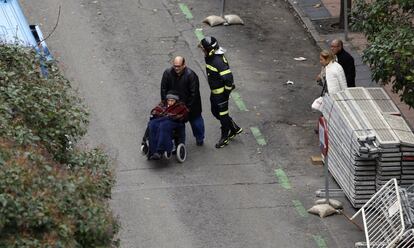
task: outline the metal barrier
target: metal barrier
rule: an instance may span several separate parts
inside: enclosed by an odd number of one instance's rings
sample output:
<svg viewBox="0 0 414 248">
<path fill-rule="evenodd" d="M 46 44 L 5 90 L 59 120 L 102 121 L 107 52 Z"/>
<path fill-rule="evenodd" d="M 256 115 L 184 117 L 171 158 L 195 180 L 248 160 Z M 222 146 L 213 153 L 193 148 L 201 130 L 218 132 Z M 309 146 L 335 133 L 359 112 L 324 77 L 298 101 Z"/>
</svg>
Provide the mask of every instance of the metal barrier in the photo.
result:
<svg viewBox="0 0 414 248">
<path fill-rule="evenodd" d="M 414 247 L 414 229 L 407 230 L 404 234 L 402 239 L 396 247 L 397 248 L 410 248 Z"/>
<path fill-rule="evenodd" d="M 385 248 L 394 247 L 401 238 L 405 230 L 404 219 L 399 189 L 395 178 L 389 181 L 350 219 L 352 220 L 361 213 L 362 215 L 364 225 L 367 247 L 380 248 Z"/>
</svg>

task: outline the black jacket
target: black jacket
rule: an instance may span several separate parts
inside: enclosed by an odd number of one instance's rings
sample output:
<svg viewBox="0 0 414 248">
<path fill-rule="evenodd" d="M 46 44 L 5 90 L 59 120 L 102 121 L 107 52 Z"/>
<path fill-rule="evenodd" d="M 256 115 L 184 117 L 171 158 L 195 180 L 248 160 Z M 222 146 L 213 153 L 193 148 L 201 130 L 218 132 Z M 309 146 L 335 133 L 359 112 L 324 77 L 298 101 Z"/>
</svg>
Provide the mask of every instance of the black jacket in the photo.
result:
<svg viewBox="0 0 414 248">
<path fill-rule="evenodd" d="M 165 70 L 161 82 L 161 100 L 165 100 L 168 91 L 173 90 L 179 92 L 180 100 L 185 103 L 185 104 L 190 111 L 189 114 L 189 118 L 190 122 L 193 118 L 200 116 L 202 111 L 201 99 L 199 89 L 199 81 L 198 77 L 194 71 L 187 67 L 186 67 L 183 72 L 179 77 L 172 67 Z"/>
<path fill-rule="evenodd" d="M 344 69 L 345 77 L 346 75 L 347 86 L 350 87 L 355 87 L 355 76 L 356 76 L 354 59 L 350 54 L 343 49 L 341 49 L 341 51 L 336 55 L 337 57 L 338 62 L 342 67 Z"/>
</svg>

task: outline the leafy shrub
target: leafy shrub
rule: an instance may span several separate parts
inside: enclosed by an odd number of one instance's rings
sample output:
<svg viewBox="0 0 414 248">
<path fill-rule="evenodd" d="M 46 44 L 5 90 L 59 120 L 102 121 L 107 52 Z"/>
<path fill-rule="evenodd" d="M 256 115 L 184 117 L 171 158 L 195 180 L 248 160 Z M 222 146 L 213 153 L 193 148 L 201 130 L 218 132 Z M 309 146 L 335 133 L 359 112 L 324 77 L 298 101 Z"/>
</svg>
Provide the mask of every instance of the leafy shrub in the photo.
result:
<svg viewBox="0 0 414 248">
<path fill-rule="evenodd" d="M 43 63 L 49 72 L 47 77 L 42 76 L 40 60 L 33 50 L 7 45 L 0 45 L 0 247 L 108 247 L 119 246 L 115 236 L 119 227 L 110 210 L 108 203 L 114 182 L 110 159 L 99 149 L 85 151 L 73 147 L 80 138 L 87 132 L 88 114 L 80 99 L 72 89 L 69 82 L 60 73 L 54 61 Z"/>
<path fill-rule="evenodd" d="M 110 195 L 110 190 L 113 185 L 113 181 L 107 179 L 112 177 L 108 160 L 104 154 L 98 150 L 71 155 L 78 161 L 70 166 L 64 166 L 57 164 L 40 144 L 23 146 L 0 138 L 1 161 L 0 180 L 0 247 L 109 247 L 117 244 L 112 240 L 118 229 L 118 225 L 113 218 L 108 206 L 107 199 Z"/>
<path fill-rule="evenodd" d="M 35 141 L 43 141 L 48 150 L 57 158 L 64 161 L 65 154 L 70 142 L 75 142 L 85 134 L 88 122 L 88 114 L 80 99 L 71 88 L 70 84 L 60 73 L 55 63 L 51 62 L 44 63 L 48 71 L 47 78 L 42 76 L 40 69 L 40 64 L 39 59 L 33 49 L 24 49 L 18 46 L 0 45 L 0 136 L 10 137 L 20 144 L 26 144 Z"/>
<path fill-rule="evenodd" d="M 399 93 L 400 100 L 414 108 L 414 8 L 414 0 L 375 0 L 371 1 L 363 0 L 356 0 L 352 11 L 353 17 L 352 25 L 355 30 L 363 32 L 366 36 L 368 40 L 368 46 L 364 51 L 363 60 L 371 66 L 373 79 L 384 84 L 391 83 L 393 91 Z"/>
</svg>

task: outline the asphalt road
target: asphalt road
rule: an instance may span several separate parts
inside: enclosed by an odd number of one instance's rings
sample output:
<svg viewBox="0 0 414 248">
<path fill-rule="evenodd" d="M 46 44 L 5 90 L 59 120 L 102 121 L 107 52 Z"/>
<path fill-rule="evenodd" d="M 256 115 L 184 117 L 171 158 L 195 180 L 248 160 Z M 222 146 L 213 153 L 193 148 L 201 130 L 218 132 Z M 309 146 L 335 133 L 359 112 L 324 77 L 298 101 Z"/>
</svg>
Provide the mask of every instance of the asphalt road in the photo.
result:
<svg viewBox="0 0 414 248">
<path fill-rule="evenodd" d="M 83 143 L 88 146 L 102 146 L 116 162 L 117 184 L 113 191 L 112 209 L 121 221 L 122 229 L 119 235 L 122 247 L 232 248 L 299 247 L 353 247 L 354 243 L 364 239 L 363 233 L 341 216 L 334 216 L 324 219 L 306 214 L 303 210 L 312 206 L 315 199 L 314 191 L 323 185 L 323 169 L 310 163 L 310 156 L 318 154 L 318 138 L 313 132 L 318 114 L 310 112 L 310 105 L 321 89 L 313 82 L 319 70 L 318 50 L 290 10 L 288 4 L 280 0 L 227 1 L 226 12 L 240 15 L 247 25 L 211 27 L 200 23 L 207 15 L 219 13 L 221 1 L 182 0 L 125 0 L 121 1 L 95 0 L 47 0 L 35 1 L 21 0 L 22 4 L 30 22 L 40 24 L 45 36 L 54 28 L 60 4 L 61 14 L 57 29 L 47 41 L 49 47 L 70 80 L 84 98 L 91 111 L 91 122 L 88 134 Z M 159 88 L 162 72 L 176 54 L 185 56 L 188 64 L 200 77 L 207 138 L 204 147 L 197 147 L 190 128 L 187 128 L 188 159 L 183 165 L 172 160 L 165 162 L 147 161 L 138 151 L 151 107 L 159 101 Z M 223 149 L 215 149 L 214 145 L 219 137 L 219 124 L 209 112 L 209 92 L 206 80 L 202 53 L 197 48 L 196 31 L 216 37 L 221 45 L 228 49 L 227 56 L 234 74 L 238 92 L 246 110 L 237 106 L 235 101 L 231 101 L 230 114 L 246 131 Z M 261 134 L 258 141 L 251 130 L 259 130 Z M 345 199 L 339 198 L 345 201 L 347 213 L 353 213 Z M 294 57 L 306 57 L 307 61 L 295 61 Z M 182 11 L 180 5 L 189 7 L 189 12 Z M 289 79 L 294 85 L 285 84 Z"/>
</svg>

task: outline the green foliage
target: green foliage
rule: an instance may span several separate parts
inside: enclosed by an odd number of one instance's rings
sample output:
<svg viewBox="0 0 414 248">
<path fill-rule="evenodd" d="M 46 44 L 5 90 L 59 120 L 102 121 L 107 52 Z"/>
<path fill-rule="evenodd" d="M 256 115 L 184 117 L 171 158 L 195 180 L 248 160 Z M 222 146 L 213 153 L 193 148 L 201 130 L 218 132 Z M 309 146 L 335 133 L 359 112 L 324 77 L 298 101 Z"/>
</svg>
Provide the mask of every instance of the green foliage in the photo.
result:
<svg viewBox="0 0 414 248">
<path fill-rule="evenodd" d="M 0 148 L 7 159 L 1 164 L 0 178 L 0 247 L 109 247 L 117 245 L 112 239 L 118 229 L 118 225 L 113 218 L 108 206 L 107 199 L 110 195 L 110 190 L 113 185 L 112 175 L 107 157 L 99 150 L 72 154 L 74 162 L 69 166 L 58 165 L 39 144 L 22 146 L 0 138 Z"/>
<path fill-rule="evenodd" d="M 0 45 L 0 136 L 13 137 L 19 144 L 26 144 L 31 142 L 40 140 L 44 141 L 49 151 L 59 159 L 63 159 L 69 146 L 69 142 L 75 142 L 86 133 L 88 121 L 88 113 L 66 79 L 60 73 L 54 62 L 45 63 L 49 73 L 47 78 L 43 77 L 40 71 L 40 63 L 34 51 L 30 49 L 23 49 L 17 46 Z"/>
<path fill-rule="evenodd" d="M 88 114 L 80 99 L 71 88 L 70 84 L 60 73 L 54 62 L 44 63 L 49 73 L 46 79 L 41 73 L 39 59 L 33 50 L 7 45 L 0 45 L 0 247 L 114 247 L 119 245 L 115 237 L 119 227 L 110 210 L 108 203 L 114 183 L 114 178 L 109 158 L 99 149 L 83 151 L 73 147 L 86 132 L 88 121 Z"/>
<path fill-rule="evenodd" d="M 414 0 L 375 0 L 368 2 L 364 0 L 358 0 L 354 2 L 352 25 L 355 30 L 363 32 L 366 36 L 369 42 L 368 46 L 364 51 L 363 57 L 364 61 L 371 65 L 374 80 L 385 84 L 391 83 L 394 91 L 400 94 L 401 101 L 406 102 L 409 106 L 414 107 Z"/>
</svg>

